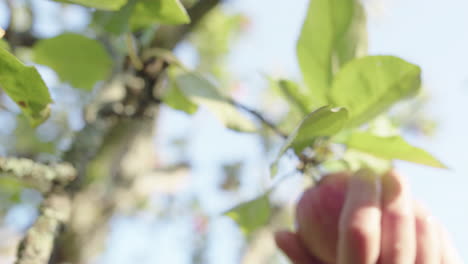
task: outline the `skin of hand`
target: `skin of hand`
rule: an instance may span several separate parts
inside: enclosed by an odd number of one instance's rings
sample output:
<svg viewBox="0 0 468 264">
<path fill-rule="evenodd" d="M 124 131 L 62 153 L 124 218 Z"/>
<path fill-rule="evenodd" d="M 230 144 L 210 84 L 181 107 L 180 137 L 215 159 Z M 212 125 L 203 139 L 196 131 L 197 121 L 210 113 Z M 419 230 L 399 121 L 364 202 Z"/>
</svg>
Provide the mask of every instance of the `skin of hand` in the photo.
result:
<svg viewBox="0 0 468 264">
<path fill-rule="evenodd" d="M 275 234 L 275 240 L 278 246 L 294 264 L 449 264 L 458 264 L 462 263 L 443 228 L 439 225 L 419 203 L 415 202 L 411 196 L 408 185 L 402 176 L 393 170 L 381 177 L 376 176 L 368 170 L 361 170 L 352 175 L 348 173 L 338 173 L 325 176 L 318 185 L 305 191 L 298 203 L 296 212 L 297 228 L 296 232 L 280 231 Z"/>
</svg>

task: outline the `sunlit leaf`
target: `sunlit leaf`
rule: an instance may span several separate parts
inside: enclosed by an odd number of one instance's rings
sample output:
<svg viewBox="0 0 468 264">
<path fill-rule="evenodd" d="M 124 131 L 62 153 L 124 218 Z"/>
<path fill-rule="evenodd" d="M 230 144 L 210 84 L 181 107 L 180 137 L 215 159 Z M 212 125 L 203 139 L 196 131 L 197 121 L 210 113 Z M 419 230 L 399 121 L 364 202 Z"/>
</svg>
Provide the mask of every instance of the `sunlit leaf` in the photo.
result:
<svg viewBox="0 0 468 264">
<path fill-rule="evenodd" d="M 256 127 L 254 123 L 244 115 L 234 106 L 228 100 L 215 85 L 205 78 L 198 74 L 193 72 L 183 72 L 185 73 L 171 74 L 174 82 L 186 98 L 196 105 L 200 105 L 207 108 L 211 112 L 227 127 L 237 131 L 248 132 L 252 132 L 256 131 Z M 183 101 L 186 99 L 181 99 L 179 100 Z M 183 111 L 189 110 L 188 108 Z"/>
<path fill-rule="evenodd" d="M 353 13 L 353 17 L 345 33 L 341 37 L 337 39 L 334 54 L 337 60 L 340 67 L 357 57 L 361 57 L 367 55 L 367 27 L 365 10 L 359 1 L 355 1 Z"/>
<path fill-rule="evenodd" d="M 103 46 L 97 41 L 78 34 L 70 33 L 66 33 L 53 38 L 41 40 L 33 47 L 33 58 L 35 62 L 45 65 L 56 71 L 61 80 L 65 82 L 69 82 L 73 87 L 89 90 L 93 88 L 96 82 L 106 79 L 110 74 L 112 66 L 112 62 L 110 57 Z"/>
<path fill-rule="evenodd" d="M 313 144 L 315 140 L 319 137 L 332 136 L 341 131 L 346 123 L 349 114 L 345 108 L 333 108 L 329 106 L 324 106 L 311 113 L 303 119 L 296 129 L 290 134 L 281 148 L 275 161 L 272 163 L 270 172 L 272 176 L 276 175 L 278 162 L 281 157 L 289 148 L 293 148 L 296 153 L 300 153 L 305 148 Z"/>
<path fill-rule="evenodd" d="M 350 114 L 349 119 L 349 126 L 358 126 L 376 117 L 398 101 L 415 94 L 419 89 L 421 85 L 421 69 L 415 65 L 393 56 L 369 56 L 354 60 L 344 66 L 340 72 L 336 75 L 330 91 L 330 100 L 333 105 L 346 107 Z"/>
<path fill-rule="evenodd" d="M 304 80 L 309 89 L 315 104 L 324 105 L 328 104 L 327 97 L 327 93 L 332 81 L 334 73 L 340 67 L 340 58 L 343 62 L 352 58 L 354 54 L 352 46 L 358 47 L 361 39 L 357 33 L 357 25 L 362 23 L 359 21 L 354 22 L 354 20 L 362 20 L 363 16 L 355 11 L 360 9 L 355 5 L 360 5 L 356 0 L 311 0 L 308 9 L 307 13 L 297 45 L 297 53 L 299 65 L 301 69 Z M 344 43 L 350 46 L 343 46 Z"/>
<path fill-rule="evenodd" d="M 179 0 L 139 0 L 131 17 L 130 22 L 132 30 L 138 30 L 157 23 L 166 24 L 185 24 L 190 22 L 190 18 L 187 13 L 185 9 Z"/>
<path fill-rule="evenodd" d="M 349 135 L 348 139 L 344 142 L 349 148 L 355 149 L 375 156 L 381 158 L 389 160 L 402 160 L 439 168 L 446 168 L 444 165 L 429 153 L 422 149 L 411 145 L 400 136 L 393 136 L 385 137 L 377 136 L 367 132 L 354 132 Z"/>
<path fill-rule="evenodd" d="M 0 47 L 0 86 L 11 99 L 16 102 L 30 122 L 34 127 L 40 124 L 48 118 L 50 113 L 49 105 L 52 101 L 47 87 L 35 67 L 26 66 L 13 55 L 4 49 Z"/>
<path fill-rule="evenodd" d="M 114 11 L 119 9 L 126 4 L 128 0 L 55 0 L 53 1 L 60 2 L 74 4 L 76 4 L 84 6 L 98 9 L 109 10 L 114 10 Z"/>
<path fill-rule="evenodd" d="M 291 145 L 297 153 L 301 151 L 306 147 L 312 144 L 317 137 L 331 136 L 341 131 L 345 124 L 347 120 L 348 116 L 348 111 L 344 108 L 333 108 L 326 106 L 328 107 L 323 107 L 313 112 L 306 117 L 301 123 L 297 129 L 293 134 L 294 139 L 292 140 Z"/>
<path fill-rule="evenodd" d="M 241 204 L 237 206 L 225 213 L 229 217 L 235 221 L 246 236 L 250 234 L 260 228 L 264 226 L 269 222 L 271 215 L 271 208 L 269 200 L 267 195 L 263 195 L 255 199 Z"/>
</svg>

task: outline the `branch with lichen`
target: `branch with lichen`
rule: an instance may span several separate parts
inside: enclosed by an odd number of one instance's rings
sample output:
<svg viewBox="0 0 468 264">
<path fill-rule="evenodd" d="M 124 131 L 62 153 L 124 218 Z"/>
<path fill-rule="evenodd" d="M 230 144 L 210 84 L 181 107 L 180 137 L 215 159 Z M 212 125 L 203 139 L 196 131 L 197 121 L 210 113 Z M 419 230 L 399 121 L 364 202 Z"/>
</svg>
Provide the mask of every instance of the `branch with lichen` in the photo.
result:
<svg viewBox="0 0 468 264">
<path fill-rule="evenodd" d="M 6 158 L 0 157 L 0 177 L 12 177 L 17 179 L 29 186 L 38 190 L 44 193 L 51 191 L 54 186 L 64 186 L 73 180 L 76 175 L 75 169 L 70 165 L 65 163 L 61 164 L 55 164 L 47 165 L 35 162 L 31 160 L 22 158 Z"/>
<path fill-rule="evenodd" d="M 44 193 L 45 197 L 41 205 L 39 215 L 36 221 L 28 231 L 25 237 L 21 242 L 18 253 L 16 264 L 47 264 L 53 251 L 55 240 L 63 226 L 69 220 L 71 208 L 70 201 L 70 195 L 64 191 L 64 187 L 76 177 L 76 171 L 70 164 L 55 164 L 47 165 L 35 162 L 31 160 L 22 158 L 6 158 L 0 157 L 0 177 L 13 177 L 30 186 Z"/>
<path fill-rule="evenodd" d="M 64 225 L 68 222 L 70 216 L 71 208 L 70 197 L 66 192 L 59 190 L 55 190 L 47 195 L 41 205 L 40 214 L 36 221 L 28 231 L 25 237 L 21 242 L 18 251 L 17 259 L 15 264 L 48 264 L 54 247 L 55 241 Z"/>
</svg>

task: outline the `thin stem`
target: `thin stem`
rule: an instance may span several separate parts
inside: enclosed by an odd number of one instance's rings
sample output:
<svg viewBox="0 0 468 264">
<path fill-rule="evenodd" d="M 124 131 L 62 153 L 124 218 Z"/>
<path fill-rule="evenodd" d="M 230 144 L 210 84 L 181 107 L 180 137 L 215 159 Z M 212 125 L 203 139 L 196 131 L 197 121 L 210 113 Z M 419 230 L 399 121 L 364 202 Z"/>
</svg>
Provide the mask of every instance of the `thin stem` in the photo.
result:
<svg viewBox="0 0 468 264">
<path fill-rule="evenodd" d="M 126 39 L 126 43 L 130 60 L 132 64 L 137 70 L 141 70 L 144 68 L 144 64 L 143 63 L 139 57 L 137 53 L 136 44 L 135 46 L 135 41 L 132 34 L 131 33 L 127 33 L 125 37 Z"/>
<path fill-rule="evenodd" d="M 252 109 L 247 106 L 233 100 L 234 99 L 229 99 L 228 102 L 234 106 L 245 111 L 249 113 L 259 120 L 265 125 L 271 129 L 274 132 L 281 137 L 285 139 L 289 136 L 288 135 L 280 130 L 275 124 L 264 117 L 262 113 L 261 113 L 256 110 Z"/>
</svg>

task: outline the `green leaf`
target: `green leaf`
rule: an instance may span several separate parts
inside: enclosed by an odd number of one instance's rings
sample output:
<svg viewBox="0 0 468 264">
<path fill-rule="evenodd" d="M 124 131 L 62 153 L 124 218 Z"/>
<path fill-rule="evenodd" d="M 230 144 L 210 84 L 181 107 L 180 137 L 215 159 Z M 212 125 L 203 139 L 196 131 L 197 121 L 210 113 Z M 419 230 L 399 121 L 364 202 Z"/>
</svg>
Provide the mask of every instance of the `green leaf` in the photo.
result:
<svg viewBox="0 0 468 264">
<path fill-rule="evenodd" d="M 279 88 L 280 88 L 283 94 L 287 99 L 289 102 L 293 107 L 297 107 L 303 114 L 307 114 L 312 110 L 310 106 L 311 106 L 311 101 L 312 101 L 308 95 L 304 92 L 298 84 L 292 81 L 283 79 L 278 81 Z"/>
<path fill-rule="evenodd" d="M 367 27 L 365 10 L 359 1 L 355 1 L 352 20 L 348 27 L 346 32 L 339 38 L 337 39 L 335 49 L 335 55 L 337 60 L 340 67 L 357 57 L 361 57 L 367 55 Z"/>
<path fill-rule="evenodd" d="M 133 31 L 141 29 L 157 23 L 166 24 L 186 24 L 190 22 L 190 18 L 188 14 L 183 6 L 179 0 L 139 0 L 131 17 L 130 20 L 131 27 Z"/>
<path fill-rule="evenodd" d="M 360 39 L 356 33 L 353 33 L 356 24 L 361 24 L 353 20 L 362 20 L 363 16 L 355 11 L 359 9 L 360 4 L 355 0 L 311 0 L 309 6 L 308 10 L 297 45 L 297 53 L 299 65 L 301 69 L 305 83 L 309 88 L 315 104 L 324 105 L 328 103 L 327 98 L 327 93 L 332 81 L 334 73 L 338 68 L 341 59 L 345 61 L 352 58 L 352 50 L 351 46 L 358 46 Z M 350 46 L 342 45 L 345 43 Z"/>
<path fill-rule="evenodd" d="M 234 130 L 244 132 L 252 132 L 256 131 L 256 127 L 253 122 L 238 111 L 221 92 L 216 86 L 206 79 L 198 74 L 193 72 L 183 72 L 185 73 L 171 74 L 174 82 L 186 98 L 196 105 L 200 105 L 206 107 L 211 112 L 227 127 Z M 193 108 L 193 106 L 188 105 L 184 111 L 191 112 L 188 108 Z"/>
<path fill-rule="evenodd" d="M 263 195 L 255 199 L 241 204 L 233 208 L 227 212 L 225 214 L 236 222 L 245 236 L 249 235 L 258 229 L 268 224 L 271 216 L 271 208 L 269 200 L 267 195 Z"/>
<path fill-rule="evenodd" d="M 0 38 L 0 49 L 6 49 L 4 50 L 10 51 L 10 47 L 8 42 L 3 39 Z"/>
<path fill-rule="evenodd" d="M 350 113 L 349 126 L 358 126 L 374 118 L 385 111 L 398 101 L 415 94 L 419 89 L 421 85 L 421 69 L 415 65 L 393 56 L 369 56 L 354 60 L 346 65 L 336 76 L 334 80 L 329 94 L 330 100 L 333 105 L 346 107 Z"/>
<path fill-rule="evenodd" d="M 57 149 L 54 141 L 45 142 L 39 139 L 36 129 L 31 129 L 25 117 L 21 115 L 19 115 L 16 120 L 16 128 L 14 133 L 15 137 L 15 147 L 14 149 L 17 154 L 23 156 L 28 155 L 32 155 L 41 153 L 56 154 Z"/>
<path fill-rule="evenodd" d="M 119 35 L 124 33 L 130 30 L 129 20 L 136 4 L 138 0 L 129 0 L 128 3 L 116 12 L 106 11 L 101 11 L 99 10 L 93 13 L 93 24 L 98 25 L 103 29 L 108 32 L 115 35 Z"/>
<path fill-rule="evenodd" d="M 313 144 L 318 137 L 333 136 L 342 130 L 348 118 L 348 111 L 344 108 L 333 108 L 329 106 L 325 106 L 316 110 L 305 117 L 297 127 L 289 136 L 281 148 L 276 159 L 271 166 L 270 172 L 273 177 L 276 173 L 279 160 L 284 153 L 290 148 L 292 147 L 296 153 L 300 153 L 305 148 Z"/>
<path fill-rule="evenodd" d="M 2 200 L 2 203 L 6 202 L 13 203 L 19 203 L 21 199 L 21 191 L 26 187 L 30 187 L 34 188 L 34 186 L 25 186 L 23 182 L 16 178 L 8 177 L 4 177 L 0 172 L 0 198 L 4 198 L 1 196 L 5 196 L 8 200 Z M 1 206 L 0 209 L 1 211 Z"/>
<path fill-rule="evenodd" d="M 188 114 L 192 114 L 196 113 L 198 109 L 198 105 L 194 103 L 188 98 L 186 97 L 184 93 L 180 90 L 175 81 L 170 81 L 170 84 L 167 91 L 166 92 L 163 97 L 163 101 L 169 106 L 174 109 L 183 111 L 187 113 Z"/>
<path fill-rule="evenodd" d="M 35 67 L 30 66 L 26 66 L 13 55 L 4 49 L 0 47 L 0 86 L 11 99 L 16 102 L 30 122 L 32 126 L 37 126 L 43 122 L 49 117 L 50 111 L 49 105 L 52 101 L 47 87 Z"/>
<path fill-rule="evenodd" d="M 66 33 L 53 38 L 41 40 L 33 47 L 33 58 L 35 62 L 45 65 L 53 69 L 58 75 L 63 82 L 68 82 L 74 87 L 88 90 L 92 90 L 96 82 L 106 79 L 110 74 L 112 66 L 112 62 L 110 57 L 103 46 L 97 41 L 78 34 L 70 33 Z"/>
<path fill-rule="evenodd" d="M 53 1 L 72 4 L 76 4 L 88 7 L 105 10 L 118 10 L 127 3 L 128 0 L 55 0 Z"/>
<path fill-rule="evenodd" d="M 439 168 L 446 168 L 446 166 L 444 165 L 429 153 L 427 151 L 411 145 L 400 136 L 380 137 L 367 132 L 355 132 L 350 134 L 348 138 L 344 143 L 350 148 L 373 155 L 377 157 L 389 160 L 397 159 Z"/>
<path fill-rule="evenodd" d="M 291 143 L 291 145 L 297 153 L 301 152 L 305 147 L 310 146 L 314 142 L 316 138 L 326 136 L 331 136 L 341 131 L 343 128 L 348 118 L 348 111 L 344 108 L 332 108 L 329 106 L 325 106 L 313 112 L 304 119 L 299 126 L 296 131 L 292 134 L 294 138 Z"/>
</svg>

